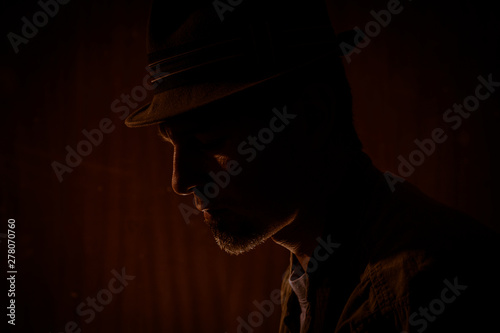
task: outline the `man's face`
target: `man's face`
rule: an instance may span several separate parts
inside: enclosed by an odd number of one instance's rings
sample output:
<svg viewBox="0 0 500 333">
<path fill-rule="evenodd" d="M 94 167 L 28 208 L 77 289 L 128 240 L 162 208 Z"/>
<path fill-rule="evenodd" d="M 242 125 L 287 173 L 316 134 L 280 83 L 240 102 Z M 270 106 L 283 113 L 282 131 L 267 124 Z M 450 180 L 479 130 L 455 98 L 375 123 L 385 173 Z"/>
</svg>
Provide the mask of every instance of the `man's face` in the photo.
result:
<svg viewBox="0 0 500 333">
<path fill-rule="evenodd" d="M 182 195 L 193 194 L 196 208 L 203 211 L 205 221 L 209 226 L 219 246 L 231 254 L 238 254 L 250 250 L 270 237 L 293 220 L 305 195 L 309 195 L 307 190 L 311 164 L 305 154 L 303 140 L 300 140 L 301 122 L 297 103 L 287 104 L 285 100 L 276 100 L 271 93 L 253 93 L 240 94 L 176 117 L 161 124 L 160 132 L 174 146 L 172 185 L 175 192 Z"/>
</svg>

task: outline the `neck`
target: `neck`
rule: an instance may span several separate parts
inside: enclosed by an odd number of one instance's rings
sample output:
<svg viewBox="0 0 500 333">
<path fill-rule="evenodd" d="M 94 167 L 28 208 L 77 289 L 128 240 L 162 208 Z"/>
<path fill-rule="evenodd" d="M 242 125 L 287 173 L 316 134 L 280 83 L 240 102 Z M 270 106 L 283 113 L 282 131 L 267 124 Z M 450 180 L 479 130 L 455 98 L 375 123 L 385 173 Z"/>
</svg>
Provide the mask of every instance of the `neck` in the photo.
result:
<svg viewBox="0 0 500 333">
<path fill-rule="evenodd" d="M 316 213 L 310 214 L 311 210 L 302 209 L 299 212 L 291 223 L 276 233 L 272 238 L 274 242 L 284 247 L 296 256 L 302 267 L 306 272 L 310 256 L 317 245 L 316 239 L 322 235 L 326 221 L 324 216 Z"/>
<path fill-rule="evenodd" d="M 272 238 L 274 242 L 284 247 L 296 256 L 305 272 L 310 259 L 318 244 L 317 239 L 324 236 L 327 230 L 334 238 L 341 239 L 352 225 L 353 214 L 361 211 L 366 204 L 366 197 L 373 182 L 376 169 L 363 158 L 352 162 L 341 172 L 336 174 L 336 180 L 326 182 L 321 189 L 306 193 L 303 205 L 298 208 L 298 212 L 292 222 L 277 232 Z"/>
</svg>

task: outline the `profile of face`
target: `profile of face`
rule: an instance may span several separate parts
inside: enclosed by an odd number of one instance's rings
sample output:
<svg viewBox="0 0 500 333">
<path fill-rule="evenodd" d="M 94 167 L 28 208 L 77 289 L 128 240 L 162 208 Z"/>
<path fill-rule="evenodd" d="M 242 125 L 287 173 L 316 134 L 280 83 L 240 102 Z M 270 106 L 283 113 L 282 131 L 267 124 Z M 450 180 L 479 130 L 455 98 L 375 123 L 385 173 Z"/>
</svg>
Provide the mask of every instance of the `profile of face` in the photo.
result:
<svg viewBox="0 0 500 333">
<path fill-rule="evenodd" d="M 252 88 L 247 92 L 240 93 L 200 108 L 174 117 L 160 124 L 160 134 L 174 146 L 172 186 L 177 195 L 193 195 L 196 208 L 203 212 L 205 220 L 221 248 L 231 254 L 240 254 L 256 247 L 293 221 L 301 206 L 311 195 L 314 176 L 314 160 L 307 137 L 312 130 L 303 119 L 303 107 L 294 96 L 285 97 L 270 90 Z"/>
</svg>

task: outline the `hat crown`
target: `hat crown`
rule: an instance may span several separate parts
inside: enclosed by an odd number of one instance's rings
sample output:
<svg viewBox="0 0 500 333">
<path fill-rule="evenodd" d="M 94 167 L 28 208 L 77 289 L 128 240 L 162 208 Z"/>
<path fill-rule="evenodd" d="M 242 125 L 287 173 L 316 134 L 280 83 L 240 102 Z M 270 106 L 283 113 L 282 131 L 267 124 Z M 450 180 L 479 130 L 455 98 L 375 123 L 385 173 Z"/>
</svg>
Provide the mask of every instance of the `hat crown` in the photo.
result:
<svg viewBox="0 0 500 333">
<path fill-rule="evenodd" d="M 166 119 L 208 104 L 249 88 L 288 76 L 288 80 L 300 71 L 324 71 L 327 66 L 341 66 L 338 42 L 330 22 L 324 0 L 293 1 L 277 0 L 154 0 L 149 21 L 148 44 L 149 69 L 151 74 L 151 82 L 154 86 L 154 97 L 151 103 L 140 108 L 127 118 L 126 125 L 132 127 L 143 126 L 160 122 Z"/>
<path fill-rule="evenodd" d="M 335 37 L 323 0 L 310 0 L 306 2 L 277 0 L 273 1 L 255 0 L 193 0 L 173 1 L 157 0 L 153 3 L 149 21 L 148 42 L 148 55 L 150 64 L 165 57 L 172 56 L 194 49 L 223 41 L 247 37 L 250 30 L 256 27 L 266 26 L 269 31 L 273 33 L 275 38 L 287 31 L 294 31 L 322 26 L 329 28 L 331 42 Z"/>
</svg>

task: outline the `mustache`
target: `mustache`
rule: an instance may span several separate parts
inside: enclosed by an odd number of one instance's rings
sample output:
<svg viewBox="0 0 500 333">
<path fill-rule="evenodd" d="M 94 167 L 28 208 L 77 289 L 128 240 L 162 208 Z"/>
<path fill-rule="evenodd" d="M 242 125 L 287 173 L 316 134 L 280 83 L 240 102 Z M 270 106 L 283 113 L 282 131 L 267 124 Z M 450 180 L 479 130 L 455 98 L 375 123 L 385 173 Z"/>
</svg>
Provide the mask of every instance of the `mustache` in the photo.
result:
<svg viewBox="0 0 500 333">
<path fill-rule="evenodd" d="M 195 194 L 193 194 L 193 203 L 197 210 L 202 211 L 206 209 L 208 209 L 210 202 L 202 199 Z"/>
<path fill-rule="evenodd" d="M 210 199 L 205 195 L 197 188 L 196 187 L 192 193 L 193 197 L 193 202 L 195 206 L 199 211 L 203 211 L 207 209 L 212 209 L 218 206 L 217 202 L 214 200 L 215 198 Z"/>
<path fill-rule="evenodd" d="M 202 212 L 206 210 L 232 209 L 230 208 L 234 206 L 231 199 L 226 197 L 223 198 L 219 196 L 211 199 L 206 198 L 206 196 L 201 195 L 200 197 L 194 190 L 192 194 L 193 196 L 193 203 L 196 209 Z"/>
</svg>

